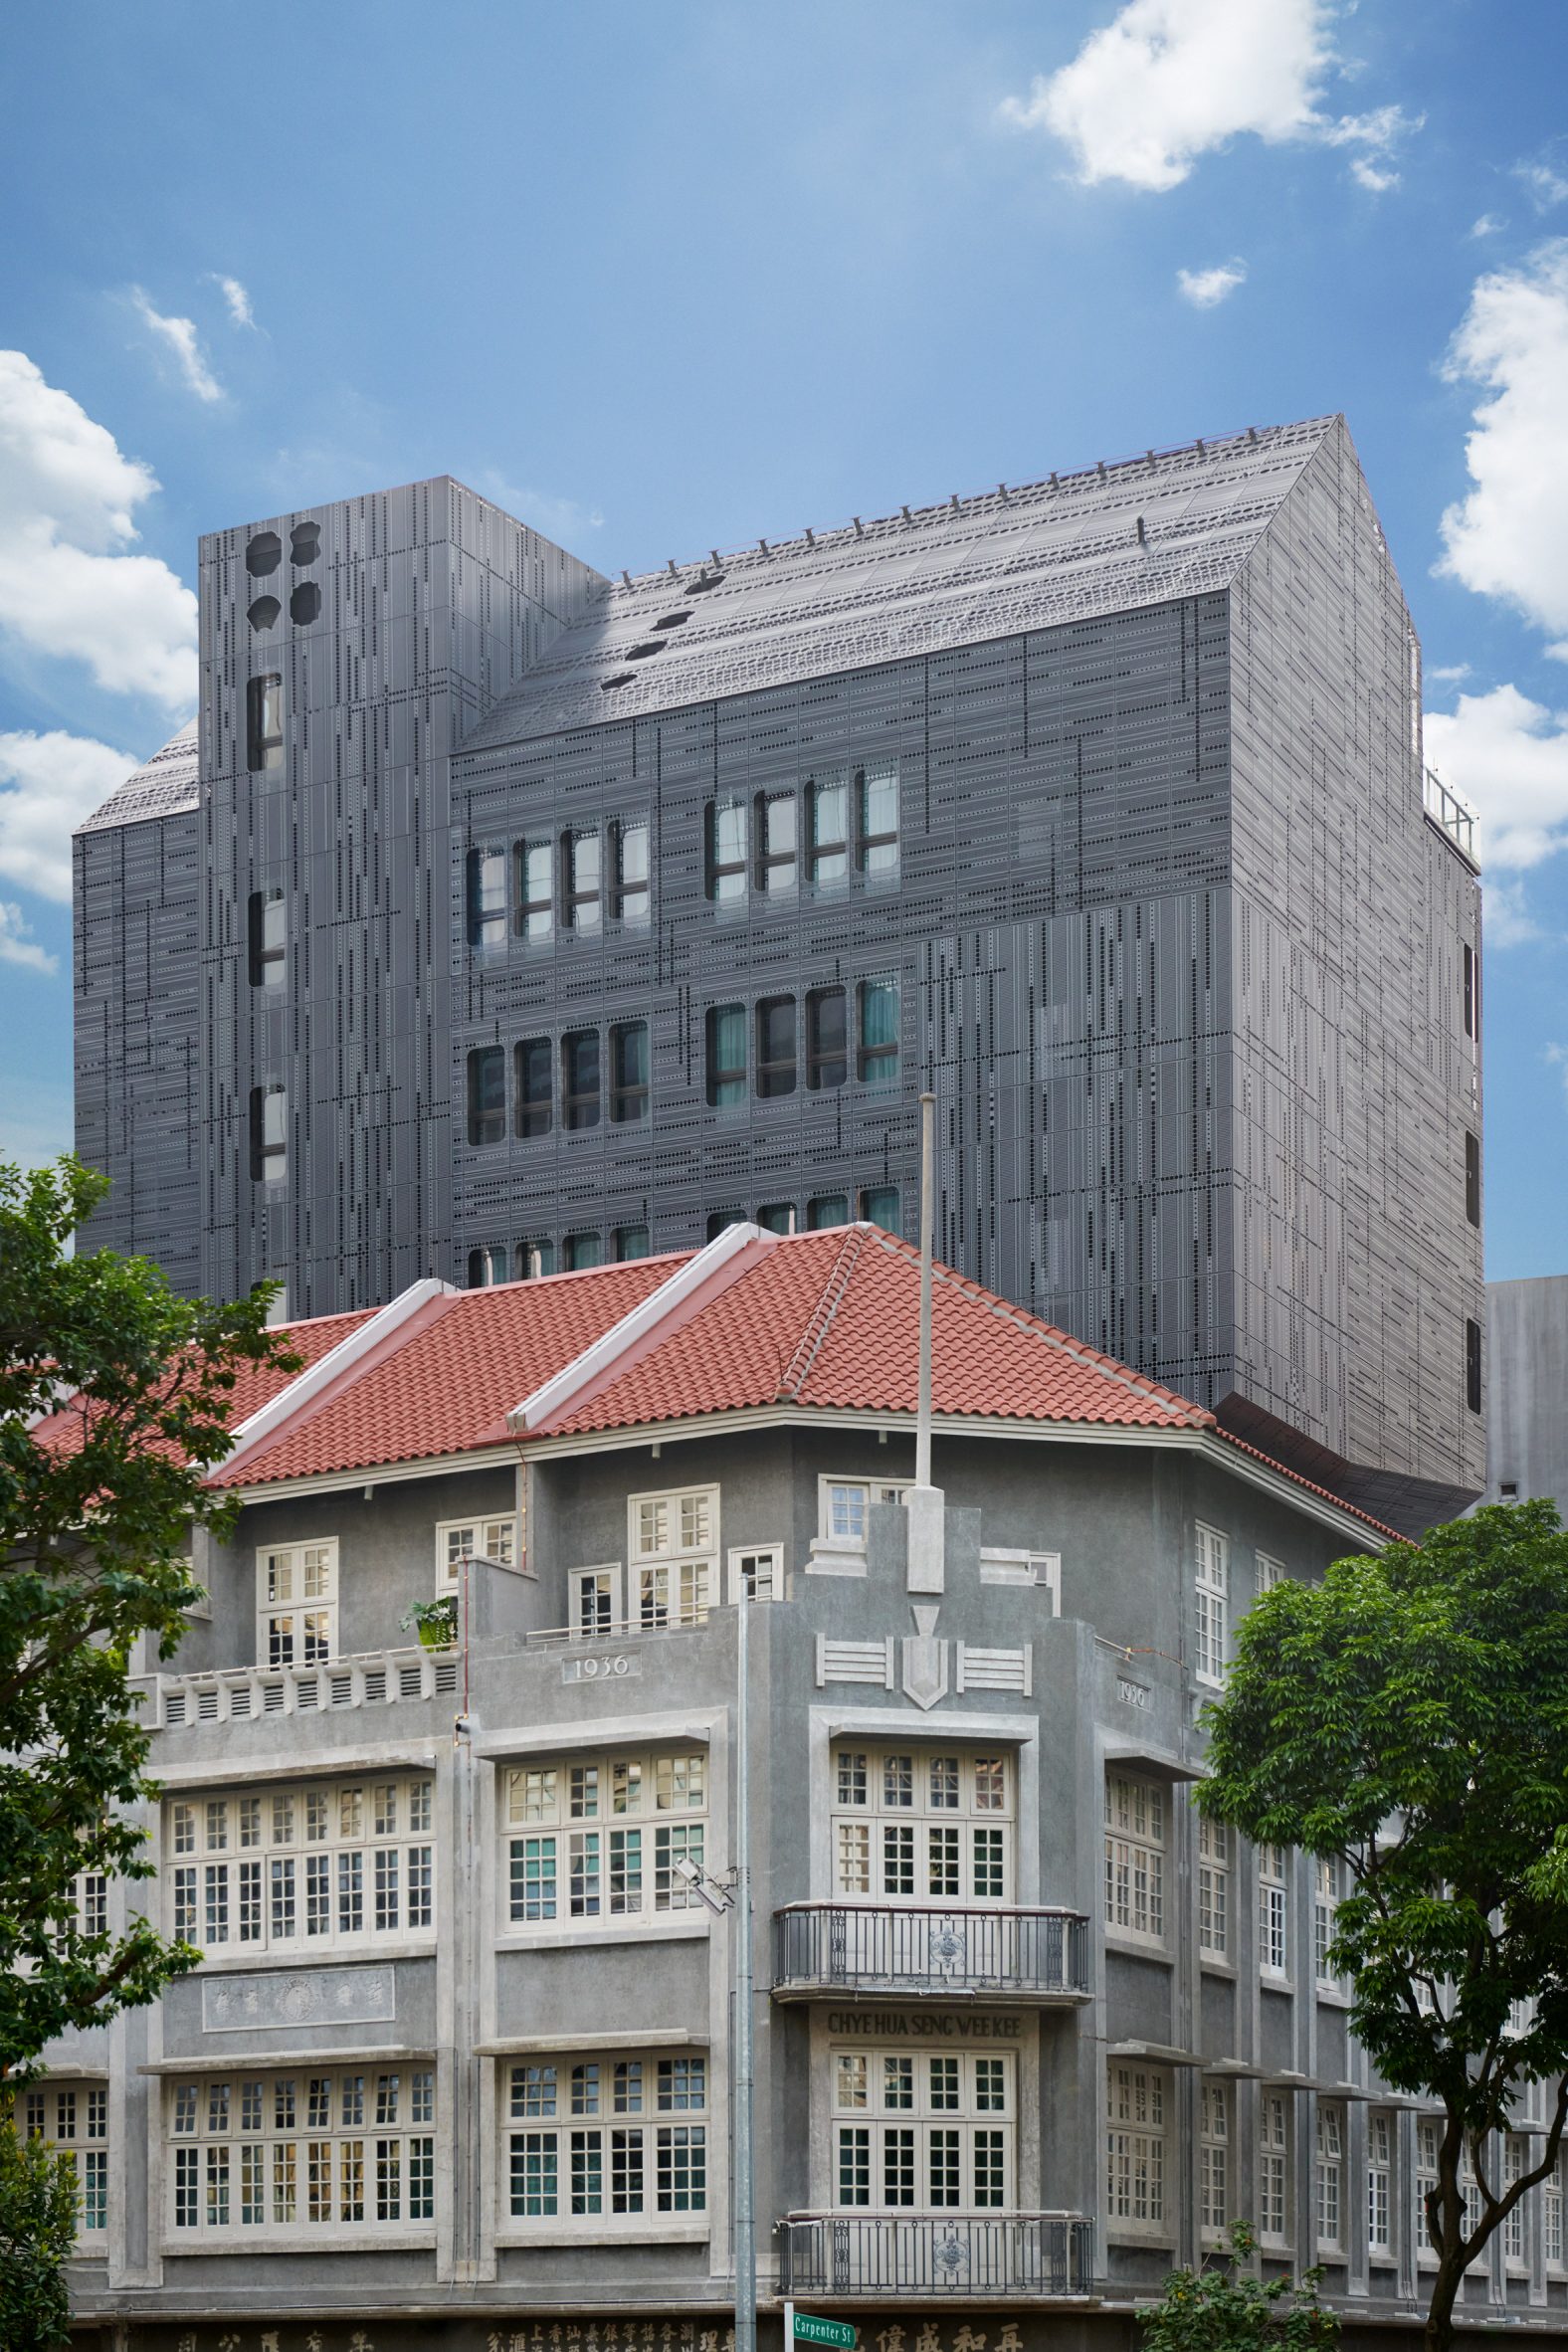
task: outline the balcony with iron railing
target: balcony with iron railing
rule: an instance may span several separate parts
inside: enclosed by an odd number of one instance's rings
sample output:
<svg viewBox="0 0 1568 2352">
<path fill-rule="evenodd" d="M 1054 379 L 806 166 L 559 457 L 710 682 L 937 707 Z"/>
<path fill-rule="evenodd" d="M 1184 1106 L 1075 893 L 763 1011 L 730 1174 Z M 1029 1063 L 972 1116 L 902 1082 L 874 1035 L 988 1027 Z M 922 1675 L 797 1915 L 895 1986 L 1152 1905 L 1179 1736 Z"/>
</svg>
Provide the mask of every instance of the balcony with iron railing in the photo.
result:
<svg viewBox="0 0 1568 2352">
<path fill-rule="evenodd" d="M 258 1666 L 155 1676 L 156 1700 L 149 1714 L 156 1729 L 176 1729 L 205 1724 L 322 1713 L 337 1709 L 384 1706 L 459 1693 L 462 1663 L 458 1651 L 415 1647 L 364 1654 L 305 1665 Z"/>
<path fill-rule="evenodd" d="M 954 2299 L 1085 2297 L 1092 2293 L 1093 2224 L 1072 2213 L 969 2215 L 940 2214 L 883 2216 L 841 2214 L 790 2217 L 780 2224 L 780 2295 L 835 2297 L 930 2295 Z"/>
<path fill-rule="evenodd" d="M 925 1909 L 809 1901 L 784 1907 L 774 1914 L 774 1998 L 783 2001 L 859 1992 L 906 1996 L 927 1994 L 1044 2002 L 1074 2002 L 1089 1997 L 1088 1921 L 1084 1915 L 1057 1908 Z"/>
</svg>

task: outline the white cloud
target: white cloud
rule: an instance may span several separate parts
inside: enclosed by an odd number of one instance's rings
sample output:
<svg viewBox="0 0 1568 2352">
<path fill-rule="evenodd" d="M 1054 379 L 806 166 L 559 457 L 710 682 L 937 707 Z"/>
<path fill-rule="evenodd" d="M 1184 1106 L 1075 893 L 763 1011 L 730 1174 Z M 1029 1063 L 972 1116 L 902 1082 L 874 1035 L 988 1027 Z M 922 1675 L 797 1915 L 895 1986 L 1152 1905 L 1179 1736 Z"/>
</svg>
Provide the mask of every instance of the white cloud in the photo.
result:
<svg viewBox="0 0 1568 2352">
<path fill-rule="evenodd" d="M 1507 683 L 1478 695 L 1461 695 L 1454 713 L 1428 713 L 1425 720 L 1425 748 L 1430 764 L 1477 809 L 1481 863 L 1489 869 L 1523 870 L 1534 866 L 1568 844 L 1568 711 L 1552 711 Z"/>
<path fill-rule="evenodd" d="M 1489 212 L 1478 217 L 1468 234 L 1474 239 L 1483 239 L 1500 233 L 1507 225 L 1505 217 Z"/>
<path fill-rule="evenodd" d="M 1568 178 L 1544 162 L 1516 164 L 1512 173 L 1524 186 L 1536 211 L 1544 213 L 1568 198 Z"/>
<path fill-rule="evenodd" d="M 1063 139 L 1074 154 L 1078 179 L 1087 186 L 1112 178 L 1154 192 L 1174 188 L 1188 176 L 1198 158 L 1244 133 L 1272 142 L 1306 139 L 1358 149 L 1350 168 L 1363 185 L 1376 189 L 1396 184 L 1386 159 L 1396 142 L 1419 124 L 1394 105 L 1335 119 L 1316 110 L 1323 83 L 1336 61 L 1331 35 L 1332 0 L 1128 0 L 1118 13 L 1088 36 L 1075 58 L 1052 75 L 1036 77 L 1026 98 L 1008 98 L 999 109 L 1004 120 Z"/>
<path fill-rule="evenodd" d="M 1506 948 L 1532 942 L 1544 936 L 1541 928 L 1526 904 L 1522 880 L 1489 875 L 1483 879 L 1484 931 L 1488 946 Z"/>
<path fill-rule="evenodd" d="M 31 928 L 16 902 L 0 901 L 0 961 L 34 969 L 45 974 L 53 974 L 58 968 L 58 959 L 30 936 Z"/>
<path fill-rule="evenodd" d="M 1246 262 L 1239 258 L 1198 272 L 1179 268 L 1177 275 L 1178 288 L 1183 297 L 1195 306 L 1205 308 L 1217 305 L 1246 281 L 1248 270 Z"/>
<path fill-rule="evenodd" d="M 20 732 L 0 733 L 0 874 L 47 897 L 70 903 L 72 883 L 71 833 L 137 767 L 137 760 L 100 742 L 56 730 L 44 733 Z"/>
<path fill-rule="evenodd" d="M 1424 675 L 1430 683 L 1457 683 L 1470 675 L 1471 666 L 1469 662 L 1450 665 L 1426 667 Z"/>
<path fill-rule="evenodd" d="M 243 328 L 256 328 L 256 322 L 250 295 L 243 283 L 232 277 L 217 273 L 208 273 L 209 278 L 222 291 L 233 324 Z"/>
<path fill-rule="evenodd" d="M 1518 265 L 1479 278 L 1445 364 L 1449 379 L 1482 385 L 1491 395 L 1476 406 L 1467 446 L 1467 467 L 1474 487 L 1442 516 L 1445 554 L 1437 568 L 1471 589 L 1510 604 L 1543 631 L 1565 640 L 1549 650 L 1568 659 L 1568 240 L 1555 240 Z"/>
<path fill-rule="evenodd" d="M 1568 1096 L 1568 1049 L 1560 1044 L 1549 1044 L 1544 1050 L 1544 1059 L 1549 1066 L 1557 1069 L 1562 1077 L 1565 1096 Z"/>
<path fill-rule="evenodd" d="M 195 699 L 197 599 L 159 558 L 120 551 L 137 536 L 133 513 L 159 487 L 147 466 L 120 453 L 112 436 L 64 392 L 47 384 L 37 366 L 20 351 L 0 351 L 0 625 L 37 653 L 83 660 L 105 689 L 141 693 L 170 705 L 188 707 Z"/>
<path fill-rule="evenodd" d="M 525 521 L 551 539 L 569 547 L 574 534 L 603 528 L 604 516 L 599 507 L 587 507 L 570 498 L 511 484 L 495 469 L 481 469 L 474 476 L 474 487 L 486 497 L 517 519 Z"/>
<path fill-rule="evenodd" d="M 173 357 L 187 387 L 203 402 L 216 402 L 223 398 L 222 387 L 211 373 L 201 349 L 194 322 L 187 318 L 159 314 L 142 289 L 135 287 L 130 290 L 130 301 L 145 325 Z"/>
</svg>

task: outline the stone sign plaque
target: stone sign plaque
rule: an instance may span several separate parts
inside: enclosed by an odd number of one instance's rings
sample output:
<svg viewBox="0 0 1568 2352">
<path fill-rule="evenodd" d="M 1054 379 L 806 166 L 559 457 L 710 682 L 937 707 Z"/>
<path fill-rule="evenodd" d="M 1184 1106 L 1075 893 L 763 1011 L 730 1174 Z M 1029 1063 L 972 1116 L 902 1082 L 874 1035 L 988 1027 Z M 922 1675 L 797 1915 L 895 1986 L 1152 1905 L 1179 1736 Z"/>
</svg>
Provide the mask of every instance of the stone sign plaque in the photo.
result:
<svg viewBox="0 0 1568 2352">
<path fill-rule="evenodd" d="M 396 2016 L 394 1967 L 325 1968 L 309 1971 L 239 1975 L 206 1980 L 202 1987 L 204 2028 L 208 2033 L 392 2021 Z"/>
</svg>

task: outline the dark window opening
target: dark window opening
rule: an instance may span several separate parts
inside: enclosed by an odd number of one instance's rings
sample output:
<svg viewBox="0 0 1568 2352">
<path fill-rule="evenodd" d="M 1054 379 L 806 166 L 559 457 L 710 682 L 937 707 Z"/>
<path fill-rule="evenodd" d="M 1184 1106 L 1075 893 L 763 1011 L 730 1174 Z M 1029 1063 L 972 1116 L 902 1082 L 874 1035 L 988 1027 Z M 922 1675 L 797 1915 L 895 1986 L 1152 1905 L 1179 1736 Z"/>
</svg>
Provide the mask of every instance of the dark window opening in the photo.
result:
<svg viewBox="0 0 1568 2352">
<path fill-rule="evenodd" d="M 900 1225 L 899 1210 L 899 1195 L 896 1187 L 885 1186 L 863 1189 L 860 1198 L 860 1219 L 894 1234 L 898 1233 Z"/>
<path fill-rule="evenodd" d="M 847 1195 L 837 1194 L 811 1199 L 807 1205 L 807 1223 L 809 1231 L 823 1230 L 841 1227 L 850 1223 Z"/>
<path fill-rule="evenodd" d="M 690 610 L 681 610 L 659 617 L 654 624 L 654 628 L 661 632 L 673 630 L 685 624 L 691 617 Z"/>
<path fill-rule="evenodd" d="M 773 1203 L 759 1207 L 755 1221 L 762 1230 L 783 1235 L 791 1235 L 797 1230 L 798 1220 L 794 1203 Z"/>
<path fill-rule="evenodd" d="M 252 1088 L 250 1119 L 251 1173 L 253 1182 L 280 1183 L 287 1179 L 287 1094 L 281 1085 L 259 1085 Z"/>
<path fill-rule="evenodd" d="M 468 1259 L 468 1288 L 475 1289 L 504 1283 L 508 1278 L 508 1253 L 505 1245 L 490 1245 L 471 1250 Z"/>
<path fill-rule="evenodd" d="M 638 644 L 628 649 L 625 658 L 629 661 L 641 661 L 661 654 L 668 649 L 666 642 L 658 639 L 652 639 Z"/>
<path fill-rule="evenodd" d="M 648 819 L 618 821 L 613 829 L 615 912 L 624 923 L 642 925 L 648 922 L 650 914 L 650 831 Z"/>
<path fill-rule="evenodd" d="M 797 1082 L 797 1025 L 795 1000 L 791 995 L 762 999 L 756 1007 L 756 1091 L 762 1099 L 793 1095 Z"/>
<path fill-rule="evenodd" d="M 553 861 L 551 844 L 547 840 L 516 843 L 513 854 L 515 882 L 515 925 L 520 935 L 529 940 L 542 940 L 552 935 L 554 919 L 553 888 Z"/>
<path fill-rule="evenodd" d="M 847 1021 L 846 991 L 843 986 L 814 991 L 807 998 L 808 1086 L 812 1091 L 842 1087 L 848 1076 Z"/>
<path fill-rule="evenodd" d="M 519 1042 L 514 1049 L 515 1119 L 518 1137 L 535 1137 L 549 1133 L 552 1123 L 552 1087 L 553 1052 L 549 1038 L 536 1038 Z"/>
<path fill-rule="evenodd" d="M 277 625 L 282 609 L 279 599 L 270 595 L 263 595 L 254 600 L 249 608 L 248 617 L 252 630 L 259 633 L 269 631 Z"/>
<path fill-rule="evenodd" d="M 298 569 L 312 564 L 318 559 L 320 550 L 320 527 L 317 522 L 308 521 L 293 527 L 291 534 L 291 563 Z"/>
<path fill-rule="evenodd" d="M 601 841 L 596 829 L 566 834 L 562 837 L 563 926 L 585 936 L 597 933 L 601 927 Z"/>
<path fill-rule="evenodd" d="M 295 587 L 292 594 L 290 602 L 291 620 L 297 625 L 306 625 L 315 621 L 319 616 L 322 604 L 321 590 L 314 582 L 305 582 Z"/>
<path fill-rule="evenodd" d="M 504 943 L 506 924 L 506 862 L 504 848 L 497 846 L 483 846 L 471 850 L 468 857 L 467 876 L 469 941 L 472 946 L 497 946 Z"/>
<path fill-rule="evenodd" d="M 898 991 L 896 982 L 867 981 L 860 986 L 859 1076 L 862 1082 L 874 1086 L 891 1085 L 896 1082 L 898 1058 Z"/>
<path fill-rule="evenodd" d="M 730 798 L 707 803 L 704 814 L 705 834 L 706 893 L 711 900 L 726 902 L 744 898 L 746 891 L 746 809 L 743 799 Z"/>
<path fill-rule="evenodd" d="M 1465 1150 L 1465 1194 L 1467 1219 L 1472 1226 L 1479 1227 L 1481 1221 L 1480 1206 L 1480 1151 L 1478 1138 L 1472 1133 L 1467 1131 Z"/>
<path fill-rule="evenodd" d="M 895 877 L 898 869 L 898 791 L 896 766 L 890 762 L 881 762 L 859 771 L 857 786 L 859 840 L 858 847 L 860 869 L 868 876 Z"/>
<path fill-rule="evenodd" d="M 502 1046 L 494 1045 L 472 1050 L 468 1057 L 468 1124 L 470 1144 L 477 1147 L 504 1140 L 506 1116 L 505 1093 L 505 1058 Z"/>
<path fill-rule="evenodd" d="M 251 772 L 265 772 L 282 768 L 284 752 L 283 682 L 281 674 L 264 674 L 250 679 L 247 688 L 248 767 Z"/>
<path fill-rule="evenodd" d="M 617 1262 L 624 1263 L 645 1259 L 651 1254 L 649 1228 L 645 1225 L 630 1225 L 617 1228 L 613 1237 L 614 1255 Z"/>
<path fill-rule="evenodd" d="M 735 1107 L 746 1099 L 746 1019 L 743 1005 L 711 1007 L 706 1015 L 706 1098 L 711 1107 Z"/>
<path fill-rule="evenodd" d="M 602 691 L 610 691 L 632 683 L 635 676 L 633 672 L 622 672 L 600 682 Z"/>
<path fill-rule="evenodd" d="M 565 1272 L 586 1271 L 601 1266 L 604 1261 L 603 1238 L 596 1232 L 579 1232 L 566 1235 L 563 1244 L 563 1266 Z"/>
<path fill-rule="evenodd" d="M 1463 947 L 1463 1010 L 1464 1034 L 1472 1040 L 1476 1034 L 1476 975 L 1474 950 L 1467 942 Z"/>
<path fill-rule="evenodd" d="M 287 941 L 287 912 L 282 888 L 275 886 L 251 892 L 248 905 L 249 973 L 251 987 L 282 988 L 286 979 Z"/>
<path fill-rule="evenodd" d="M 277 532 L 266 531 L 255 535 L 249 542 L 246 553 L 246 570 L 252 577 L 269 577 L 278 567 L 282 558 L 282 544 Z"/>
<path fill-rule="evenodd" d="M 518 1242 L 515 1254 L 516 1278 L 520 1280 L 540 1278 L 552 1274 L 555 1270 L 555 1250 L 553 1241 L 542 1237 Z"/>
<path fill-rule="evenodd" d="M 1467 1406 L 1470 1412 L 1478 1415 L 1481 1410 L 1481 1335 L 1479 1322 L 1467 1317 L 1465 1328 Z"/>
<path fill-rule="evenodd" d="M 724 575 L 720 569 L 709 572 L 704 571 L 686 583 L 686 593 L 690 594 L 699 594 L 708 592 L 715 588 L 722 582 Z"/>
<path fill-rule="evenodd" d="M 1518 1489 L 1517 1482 L 1509 1480 L 1500 1482 L 1499 1490 L 1500 1498 L 1506 1502 L 1517 1499 Z"/>
<path fill-rule="evenodd" d="M 798 846 L 797 804 L 794 793 L 757 796 L 757 885 L 765 894 L 781 894 L 795 890 L 797 880 Z"/>
<path fill-rule="evenodd" d="M 561 1042 L 562 1099 L 562 1122 L 567 1130 L 580 1131 L 597 1127 L 600 1122 L 600 1039 L 597 1031 L 585 1031 L 566 1035 Z"/>
<path fill-rule="evenodd" d="M 611 1121 L 618 1124 L 635 1123 L 646 1120 L 649 1114 L 649 1025 L 645 1020 L 617 1026 L 611 1030 Z"/>
<path fill-rule="evenodd" d="M 808 787 L 810 814 L 810 881 L 817 885 L 846 880 L 849 870 L 849 789 L 843 777 L 836 781 L 817 780 Z"/>
<path fill-rule="evenodd" d="M 706 1240 L 711 1242 L 727 1229 L 747 1221 L 745 1211 L 738 1208 L 728 1208 L 709 1213 L 706 1224 Z"/>
</svg>

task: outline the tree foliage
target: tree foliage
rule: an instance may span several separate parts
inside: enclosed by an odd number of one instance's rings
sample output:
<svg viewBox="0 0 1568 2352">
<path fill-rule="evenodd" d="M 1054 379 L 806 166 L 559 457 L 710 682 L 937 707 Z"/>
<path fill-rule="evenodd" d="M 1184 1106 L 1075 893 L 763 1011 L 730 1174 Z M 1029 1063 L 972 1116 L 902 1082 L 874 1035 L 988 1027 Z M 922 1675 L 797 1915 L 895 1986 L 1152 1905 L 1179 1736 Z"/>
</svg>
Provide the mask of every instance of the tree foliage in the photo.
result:
<svg viewBox="0 0 1568 2352">
<path fill-rule="evenodd" d="M 0 2114 L 0 2344 L 9 2352 L 53 2352 L 68 2341 L 70 2311 L 64 2268 L 74 2250 L 79 2198 L 73 2162 L 40 2139 L 26 2140 L 18 2135 L 12 2113 Z"/>
<path fill-rule="evenodd" d="M 1162 2301 L 1142 2314 L 1142 2352 L 1329 2352 L 1338 2339 L 1339 2321 L 1318 2299 L 1321 2270 L 1306 2269 L 1298 2282 L 1285 2273 L 1265 2282 L 1247 2267 L 1258 2242 L 1250 2224 L 1237 2222 L 1228 2233 L 1230 2251 L 1223 2260 L 1198 2270 L 1179 2269 L 1167 2279 Z"/>
<path fill-rule="evenodd" d="M 1427 2332 L 1447 2343 L 1460 2279 L 1515 2204 L 1555 2167 L 1568 2107 L 1568 1540 L 1549 1501 L 1489 1508 L 1378 1555 L 1336 1561 L 1318 1588 L 1286 1583 L 1264 1595 L 1241 1624 L 1225 1694 L 1206 1709 L 1211 1775 L 1196 1791 L 1201 1810 L 1256 1839 L 1341 1860 L 1350 1875 L 1327 1958 L 1352 1986 L 1351 2027 L 1389 2085 L 1442 2102 L 1437 2189 L 1427 2198 L 1427 2225 L 1439 2262 Z M 1544 2082 L 1547 2125 L 1540 2161 L 1510 2185 L 1501 2178 L 1502 2138 L 1528 2085 Z M 1466 2230 L 1462 2163 L 1476 2183 L 1479 2217 Z"/>
<path fill-rule="evenodd" d="M 28 1175 L 0 1162 L 0 2077 L 24 2071 L 51 2037 L 149 2000 L 197 1955 L 166 1943 L 141 1916 L 116 1933 L 78 1912 L 78 1873 L 146 1877 L 142 1833 L 126 1810 L 156 1793 L 143 1772 L 149 1745 L 127 1677 L 133 1641 L 145 1633 L 159 1657 L 171 1656 L 195 1599 L 188 1554 L 192 1527 L 227 1530 L 238 1506 L 201 1485 L 202 1468 L 228 1451 L 227 1408 L 240 1366 L 271 1363 L 290 1371 L 297 1362 L 265 1323 L 271 1288 L 226 1306 L 177 1299 L 152 1264 L 105 1251 L 71 1257 L 70 1238 L 105 1190 L 104 1180 L 71 1159 Z"/>
</svg>

